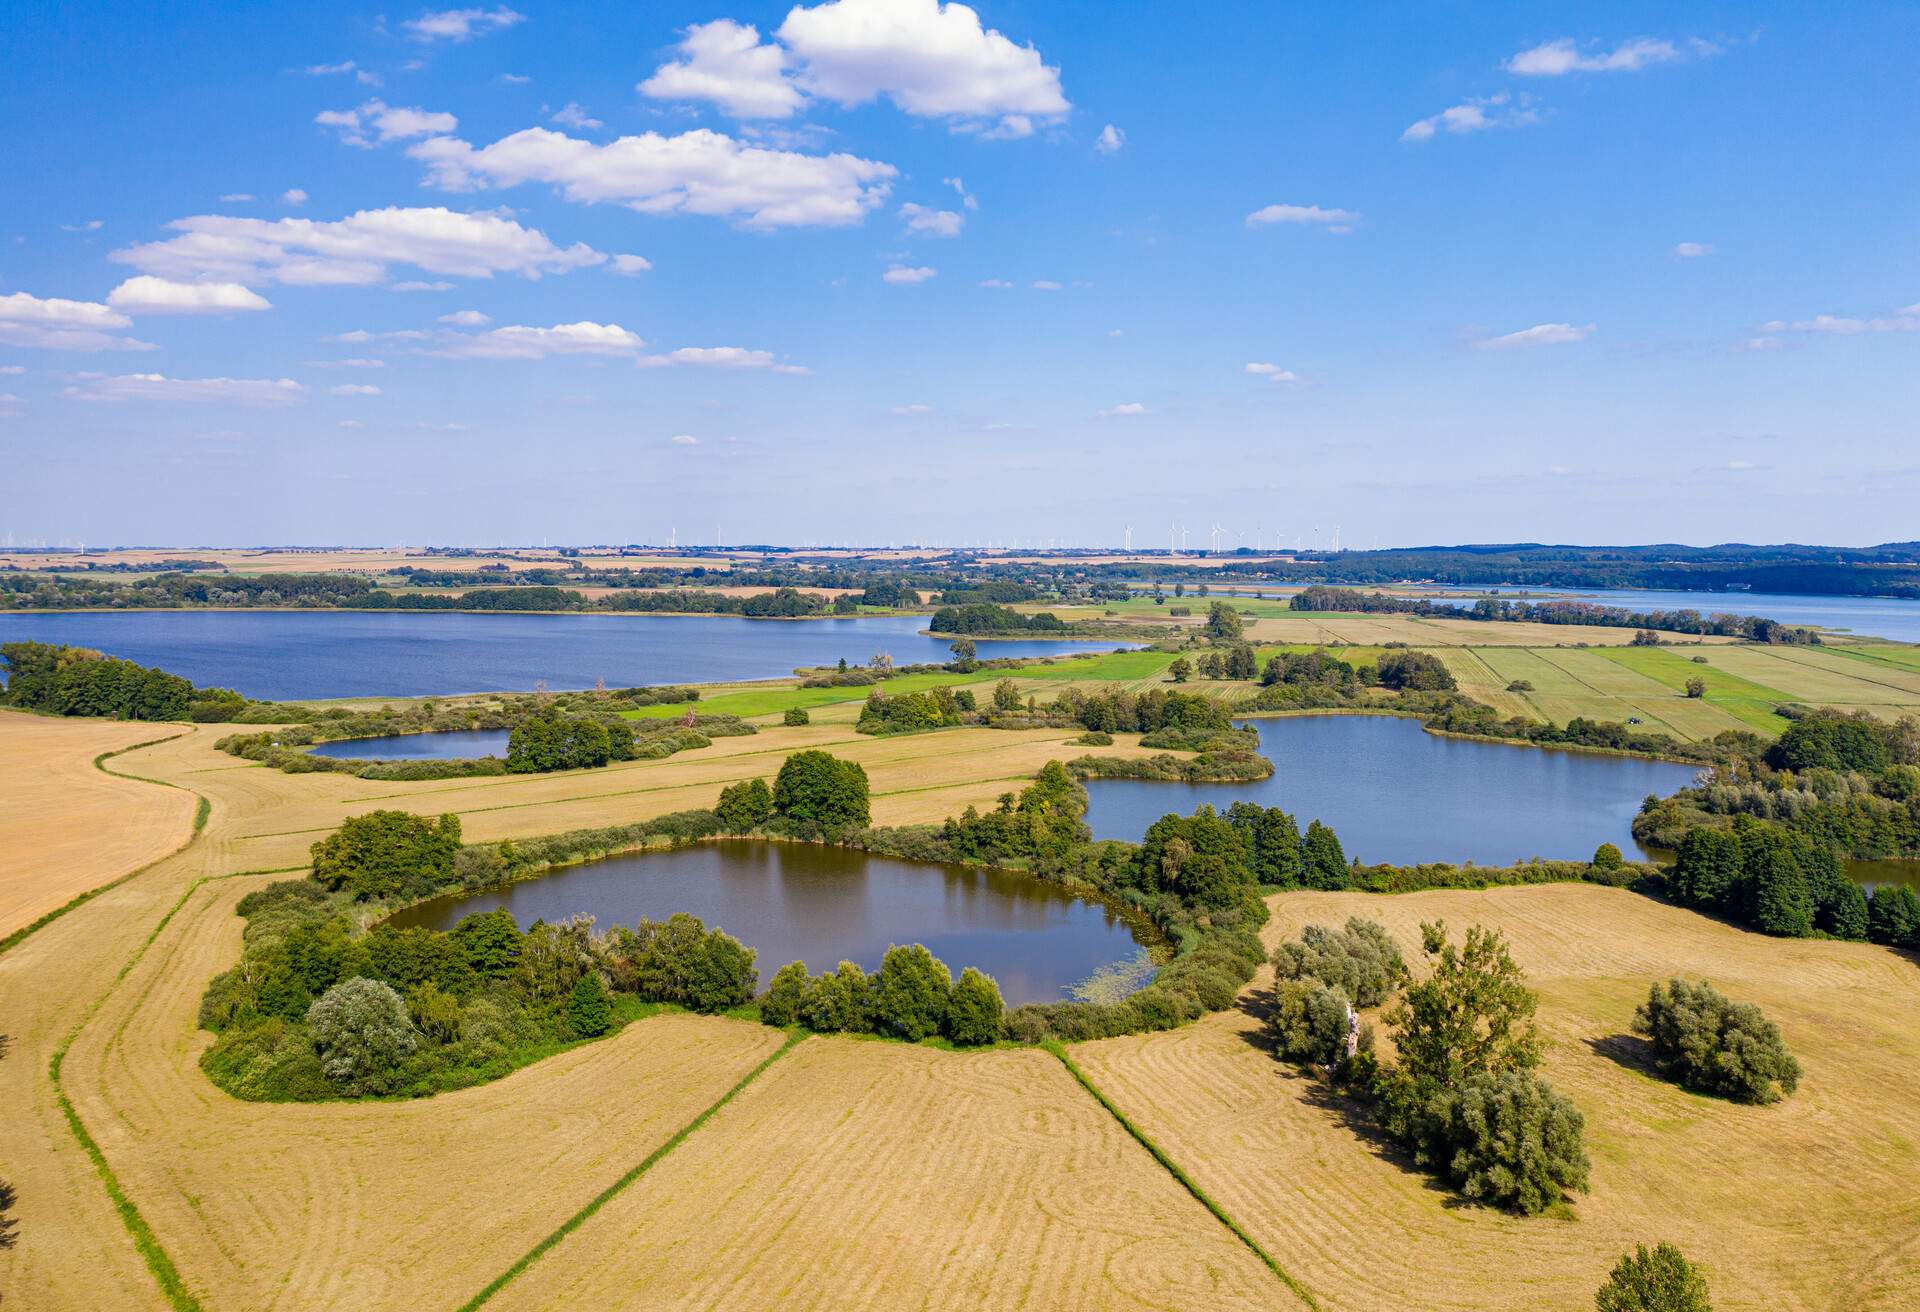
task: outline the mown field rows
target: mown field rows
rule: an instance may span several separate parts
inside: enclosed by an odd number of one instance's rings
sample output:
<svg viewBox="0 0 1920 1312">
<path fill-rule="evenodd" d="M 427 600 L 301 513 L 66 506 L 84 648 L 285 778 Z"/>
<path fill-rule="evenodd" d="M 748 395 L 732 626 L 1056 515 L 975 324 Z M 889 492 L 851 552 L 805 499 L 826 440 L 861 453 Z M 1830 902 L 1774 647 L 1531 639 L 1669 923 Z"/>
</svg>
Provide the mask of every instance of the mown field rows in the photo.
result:
<svg viewBox="0 0 1920 1312">
<path fill-rule="evenodd" d="M 1920 1043 L 1909 1008 L 1920 973 L 1911 959 L 1870 945 L 1767 939 L 1627 893 L 1581 885 L 1394 896 L 1294 893 L 1274 898 L 1270 942 L 1355 913 L 1384 921 L 1412 957 L 1423 918 L 1501 927 L 1541 997 L 1541 1028 L 1553 1042 L 1545 1074 L 1583 1109 L 1593 1161 L 1592 1188 L 1565 1219 L 1513 1217 L 1461 1205 L 1368 1132 L 1318 1083 L 1274 1062 L 1261 1037 L 1257 992 L 1245 1011 L 1224 1013 L 1180 1031 L 1079 1045 L 1073 1053 L 1091 1077 L 1329 1309 L 1584 1309 L 1617 1254 L 1637 1242 L 1672 1241 L 1709 1270 L 1715 1309 L 1891 1311 L 1920 1301 L 1920 1150 L 1910 1130 L 1920 1110 Z M 1781 1105 L 1754 1109 L 1688 1093 L 1649 1074 L 1627 1029 L 1651 979 L 1703 975 L 1734 997 L 1759 1003 L 1778 1021 L 1806 1070 L 1800 1091 Z"/>
<path fill-rule="evenodd" d="M 195 809 L 193 794 L 117 777 L 94 767 L 95 757 L 182 732 L 181 726 L 59 719 L 0 710 L 0 801 L 9 815 L 0 849 L 0 940 L 71 900 L 166 854 L 189 837 Z"/>
<path fill-rule="evenodd" d="M 488 1305 L 503 1309 L 611 1307 L 862 1309 L 931 1308 L 1269 1309 L 1292 1302 L 1284 1286 L 1145 1153 L 1051 1056 L 1037 1050 L 959 1054 L 844 1038 L 813 1038 L 793 1050 L 666 1159 L 555 1247 Z"/>
</svg>

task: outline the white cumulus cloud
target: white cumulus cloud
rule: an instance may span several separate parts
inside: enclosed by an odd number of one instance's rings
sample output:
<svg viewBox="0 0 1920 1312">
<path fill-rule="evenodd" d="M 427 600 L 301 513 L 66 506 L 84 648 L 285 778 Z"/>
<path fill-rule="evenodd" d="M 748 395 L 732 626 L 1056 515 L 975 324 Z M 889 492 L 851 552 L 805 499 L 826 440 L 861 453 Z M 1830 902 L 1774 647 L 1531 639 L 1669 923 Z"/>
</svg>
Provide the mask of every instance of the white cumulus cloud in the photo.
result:
<svg viewBox="0 0 1920 1312">
<path fill-rule="evenodd" d="M 807 93 L 850 107 L 885 96 L 904 112 L 920 117 L 979 118 L 1031 115 L 1054 119 L 1070 111 L 1056 67 L 1047 66 L 1034 46 L 1017 44 L 996 30 L 983 27 L 976 11 L 963 4 L 926 0 L 835 0 L 811 8 L 795 7 L 776 34 L 798 61 L 797 81 Z"/>
<path fill-rule="evenodd" d="M 497 213 L 464 213 L 440 207 L 400 208 L 361 211 L 336 221 L 293 219 L 268 220 L 209 215 L 183 218 L 168 225 L 182 235 L 115 251 L 108 258 L 174 281 L 228 281 L 251 285 L 261 283 L 370 285 L 385 281 L 390 265 L 405 264 L 443 275 L 484 278 L 500 272 L 532 277 L 603 263 L 606 257 L 584 245 L 558 248 L 544 234 Z"/>
<path fill-rule="evenodd" d="M 1776 320 L 1760 325 L 1758 332 L 1769 335 L 1788 332 L 1847 336 L 1920 331 L 1920 303 L 1896 310 L 1891 314 L 1863 318 L 1820 313 L 1812 318 L 1792 321 Z"/>
<path fill-rule="evenodd" d="M 1278 383 L 1290 383 L 1298 381 L 1297 376 L 1292 372 L 1272 363 L 1266 362 L 1249 362 L 1244 365 L 1244 372 L 1249 375 L 1259 376 Z"/>
<path fill-rule="evenodd" d="M 931 413 L 934 409 L 933 405 L 922 403 L 912 403 L 891 407 L 891 413 L 900 416 L 913 416 Z"/>
<path fill-rule="evenodd" d="M 683 446 L 696 446 L 701 444 L 700 439 L 695 436 L 687 434 L 677 434 L 668 439 L 671 444 Z"/>
<path fill-rule="evenodd" d="M 1713 254 L 1714 247 L 1710 244 L 1689 241 L 1676 244 L 1673 249 L 1674 256 L 1690 259 L 1702 257 Z"/>
<path fill-rule="evenodd" d="M 899 211 L 906 224 L 909 233 L 930 237 L 958 237 L 965 223 L 964 215 L 955 211 L 940 210 L 910 202 L 901 206 Z"/>
<path fill-rule="evenodd" d="M 1473 344 L 1476 349 L 1498 350 L 1582 342 L 1595 331 L 1596 324 L 1574 325 L 1566 323 L 1545 323 L 1502 335 L 1475 340 Z"/>
<path fill-rule="evenodd" d="M 399 140 L 448 134 L 457 129 L 458 119 L 450 113 L 428 111 L 417 107 L 392 107 L 377 99 L 372 99 L 353 109 L 323 111 L 315 116 L 315 123 L 338 130 L 342 140 L 348 144 L 364 148 Z"/>
<path fill-rule="evenodd" d="M 893 264 L 882 275 L 883 281 L 895 285 L 914 285 L 928 281 L 937 275 L 937 270 L 931 267 L 921 266 L 917 267 Z"/>
<path fill-rule="evenodd" d="M 1324 208 L 1317 205 L 1271 204 L 1249 214 L 1245 221 L 1248 227 L 1257 227 L 1278 224 L 1314 225 L 1323 226 L 1333 231 L 1344 231 L 1361 218 L 1358 212 L 1340 208 Z"/>
<path fill-rule="evenodd" d="M 329 389 L 330 394 L 337 397 L 376 396 L 382 394 L 382 389 L 376 385 L 368 384 L 342 384 L 334 386 Z"/>
<path fill-rule="evenodd" d="M 733 370 L 768 370 L 777 374 L 806 375 L 811 371 L 802 366 L 778 362 L 771 352 L 731 346 L 702 348 L 684 347 L 662 354 L 643 357 L 637 364 L 645 368 L 684 366 Z"/>
<path fill-rule="evenodd" d="M 646 346 L 642 338 L 618 325 L 585 321 L 548 327 L 507 326 L 479 334 L 453 334 L 428 353 L 456 358 L 499 359 L 540 359 L 552 356 L 633 356 Z"/>
<path fill-rule="evenodd" d="M 1144 404 L 1135 402 L 1119 404 L 1097 412 L 1097 417 L 1106 418 L 1140 416 L 1149 413 L 1148 409 Z"/>
<path fill-rule="evenodd" d="M 712 102 L 732 117 L 743 119 L 787 119 L 805 103 L 802 94 L 785 75 L 786 54 L 777 44 L 761 43 L 756 27 L 723 19 L 689 27 L 679 49 L 681 57 L 663 65 L 635 89 L 652 99 Z"/>
<path fill-rule="evenodd" d="M 1125 132 L 1109 122 L 1102 130 L 1095 142 L 1095 150 L 1103 154 L 1112 154 L 1118 152 L 1125 144 Z"/>
<path fill-rule="evenodd" d="M 505 29 L 524 21 L 525 16 L 501 4 L 492 10 L 469 8 L 426 13 L 402 25 L 417 39 L 432 41 L 442 40 L 463 42 L 488 33 Z"/>
<path fill-rule="evenodd" d="M 821 156 L 745 145 L 724 134 L 702 128 L 670 137 L 650 132 L 601 145 L 534 127 L 479 148 L 455 137 L 434 138 L 414 145 L 407 153 L 427 164 L 429 184 L 451 191 L 540 181 L 558 187 L 567 198 L 582 203 L 613 202 L 649 214 L 688 213 L 734 219 L 747 227 L 828 226 L 855 223 L 884 201 L 896 171 L 892 166 L 843 153 Z"/>
<path fill-rule="evenodd" d="M 296 188 L 291 188 L 282 193 L 281 199 L 284 204 L 290 207 L 298 207 L 305 204 L 310 197 L 304 189 Z"/>
<path fill-rule="evenodd" d="M 1401 141 L 1418 142 L 1426 141 L 1443 132 L 1456 135 L 1467 134 L 1495 128 L 1520 126 L 1538 122 L 1540 116 L 1524 96 L 1517 100 L 1506 91 L 1491 96 L 1469 100 L 1409 125 L 1401 135 Z"/>
<path fill-rule="evenodd" d="M 303 399 L 306 388 L 292 379 L 176 378 L 154 373 L 93 378 L 64 390 L 67 397 L 81 400 L 116 403 L 134 401 L 228 403 L 266 407 L 286 405 Z"/>
<path fill-rule="evenodd" d="M 266 299 L 237 282 L 182 283 L 148 275 L 138 275 L 124 281 L 108 295 L 108 305 L 135 314 L 201 314 L 267 310 L 272 307 Z"/>
<path fill-rule="evenodd" d="M 152 344 L 118 335 L 113 331 L 131 326 L 131 320 L 117 309 L 105 304 L 58 298 L 40 298 L 24 292 L 0 294 L 0 345 L 83 352 L 155 349 Z"/>
<path fill-rule="evenodd" d="M 617 254 L 612 257 L 610 267 L 612 272 L 625 276 L 633 276 L 651 270 L 653 266 L 651 262 L 642 256 L 631 254 Z"/>
<path fill-rule="evenodd" d="M 1506 70 L 1520 76 L 1553 77 L 1579 72 L 1632 72 L 1658 64 L 1676 62 L 1686 57 L 1683 51 L 1671 41 L 1653 38 L 1638 38 L 1624 42 L 1610 51 L 1596 48 L 1583 52 L 1572 38 L 1562 38 L 1540 44 L 1517 53 L 1506 62 Z M 1709 42 L 1696 41 L 1688 43 L 1693 53 L 1701 55 L 1718 53 L 1718 47 Z"/>
<path fill-rule="evenodd" d="M 575 102 L 569 102 L 559 110 L 550 114 L 550 121 L 579 130 L 599 129 L 605 126 L 603 121 L 591 116 L 584 107 Z"/>
<path fill-rule="evenodd" d="M 491 317 L 482 312 L 470 309 L 453 312 L 439 316 L 439 322 L 464 327 L 480 327 L 492 322 Z"/>
</svg>

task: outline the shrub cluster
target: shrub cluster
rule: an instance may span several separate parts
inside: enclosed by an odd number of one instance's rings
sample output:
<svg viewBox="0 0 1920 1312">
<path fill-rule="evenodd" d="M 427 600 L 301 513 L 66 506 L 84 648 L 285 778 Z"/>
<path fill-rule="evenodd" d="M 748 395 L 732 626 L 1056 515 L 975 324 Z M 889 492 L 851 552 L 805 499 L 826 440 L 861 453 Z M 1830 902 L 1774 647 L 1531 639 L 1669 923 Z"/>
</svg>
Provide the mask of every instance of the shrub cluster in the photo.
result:
<svg viewBox="0 0 1920 1312">
<path fill-rule="evenodd" d="M 1647 1002 L 1637 1010 L 1632 1028 L 1651 1041 L 1661 1073 L 1693 1089 L 1722 1095 L 1737 1102 L 1768 1104 L 1796 1090 L 1801 1070 L 1774 1023 L 1754 1004 L 1733 1002 L 1704 981 L 1695 984 L 1677 976 L 1669 984 L 1653 983 Z"/>
<path fill-rule="evenodd" d="M 965 722 L 965 715 L 975 709 L 973 692 L 941 687 L 923 691 L 891 696 L 878 688 L 869 694 L 856 725 L 856 731 L 865 734 L 884 735 L 960 725 Z"/>
<path fill-rule="evenodd" d="M 1360 1054 L 1372 1051 L 1372 1031 L 1356 1016 L 1355 1007 L 1379 1006 L 1406 977 L 1405 962 L 1381 924 L 1353 917 L 1339 931 L 1312 924 L 1304 928 L 1300 939 L 1282 944 L 1275 952 L 1276 985 L 1270 1026 L 1278 1052 L 1288 1059 L 1350 1075 Z"/>
<path fill-rule="evenodd" d="M 550 707 L 525 718 L 511 730 L 506 766 L 511 773 L 527 773 L 598 767 L 613 761 L 634 760 L 637 752 L 632 724 L 623 720 L 569 715 Z"/>
<path fill-rule="evenodd" d="M 948 968 L 920 944 L 889 947 L 878 972 L 869 976 L 855 963 L 844 961 L 834 970 L 813 978 L 799 960 L 776 972 L 761 1002 L 761 1019 L 776 1026 L 801 1025 L 820 1032 L 878 1033 L 915 1042 L 938 1035 L 964 1047 L 994 1043 L 1004 1035 L 1004 1006 L 996 981 L 968 966 L 955 983 Z"/>
<path fill-rule="evenodd" d="M 201 1003 L 200 1024 L 219 1036 L 201 1062 L 213 1081 L 237 1097 L 258 1100 L 312 1100 L 394 1094 L 420 1096 L 494 1079 L 567 1043 L 598 1036 L 664 1002 L 710 1013 L 748 1004 L 756 981 L 753 952 L 684 914 L 595 934 L 590 917 L 534 926 L 523 934 L 505 910 L 470 915 L 448 932 L 383 925 L 359 935 L 347 892 L 331 893 L 314 880 L 276 883 L 243 899 L 238 909 L 249 920 L 241 962 L 212 981 Z"/>
</svg>

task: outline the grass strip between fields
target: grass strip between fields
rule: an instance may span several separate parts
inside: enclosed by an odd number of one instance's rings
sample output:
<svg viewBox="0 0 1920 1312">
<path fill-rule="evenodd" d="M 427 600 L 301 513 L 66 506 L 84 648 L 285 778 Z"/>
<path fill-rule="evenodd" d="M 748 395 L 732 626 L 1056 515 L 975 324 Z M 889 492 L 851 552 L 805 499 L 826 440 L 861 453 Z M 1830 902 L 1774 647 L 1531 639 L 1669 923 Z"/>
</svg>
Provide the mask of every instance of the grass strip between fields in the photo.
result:
<svg viewBox="0 0 1920 1312">
<path fill-rule="evenodd" d="M 553 1231 L 459 1308 L 457 1312 L 473 1312 L 523 1273 L 544 1254 L 554 1247 L 696 1131 L 750 1085 L 777 1060 L 808 1037 L 802 1030 L 789 1031 L 785 1042 L 750 1071 L 717 1100 Z"/>
<path fill-rule="evenodd" d="M 1198 1201 L 1244 1245 L 1296 1296 L 1310 1309 L 1320 1312 L 1320 1306 L 1309 1290 L 1286 1270 L 1217 1202 L 1200 1187 L 1167 1153 L 1108 1098 L 1072 1059 L 1058 1040 L 1048 1040 L 1043 1045 L 1058 1058 L 1081 1086 L 1189 1193 Z"/>
<path fill-rule="evenodd" d="M 49 1059 L 49 1076 L 58 1106 L 74 1138 L 91 1161 L 127 1231 L 170 1305 L 180 1312 L 200 1312 L 203 1306 L 191 1291 L 135 1203 L 126 1194 L 101 1149 L 80 1118 L 61 1083 L 62 1066 L 71 1045 L 145 955 L 173 918 L 202 885 L 214 881 L 285 872 L 262 870 L 201 877 L 187 887 L 116 974 L 110 986 L 87 1009 L 66 1034 Z"/>
</svg>

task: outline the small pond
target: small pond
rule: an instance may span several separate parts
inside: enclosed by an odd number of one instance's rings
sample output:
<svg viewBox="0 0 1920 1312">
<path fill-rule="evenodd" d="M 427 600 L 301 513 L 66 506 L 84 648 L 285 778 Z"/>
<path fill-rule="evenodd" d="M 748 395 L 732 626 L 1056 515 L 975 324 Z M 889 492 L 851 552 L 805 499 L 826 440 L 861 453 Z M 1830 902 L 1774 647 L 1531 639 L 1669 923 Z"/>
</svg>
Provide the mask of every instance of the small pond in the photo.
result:
<svg viewBox="0 0 1920 1312">
<path fill-rule="evenodd" d="M 349 739 L 319 744 L 310 749 L 312 755 L 359 760 L 440 760 L 506 756 L 510 734 L 508 730 L 469 730 Z"/>
<path fill-rule="evenodd" d="M 447 929 L 469 914 L 505 907 L 523 929 L 539 919 L 554 921 L 587 912 L 603 927 L 687 911 L 756 949 L 761 989 L 779 967 L 798 958 L 817 974 L 846 958 L 872 971 L 892 944 L 923 943 L 955 973 L 970 965 L 996 978 L 1007 1005 L 1064 1000 L 1073 986 L 1140 953 L 1142 944 L 1114 910 L 1018 873 L 902 861 L 816 845 L 724 840 L 667 851 L 610 858 L 505 886 L 439 898 L 399 912 L 390 924 Z"/>
<path fill-rule="evenodd" d="M 1479 742 L 1428 734 L 1415 720 L 1375 716 L 1304 716 L 1246 721 L 1260 732 L 1261 752 L 1276 764 L 1273 777 L 1251 784 L 1198 784 L 1109 780 L 1089 781 L 1089 822 L 1096 837 L 1137 841 L 1151 823 L 1170 811 L 1187 814 L 1204 802 L 1223 810 L 1238 800 L 1280 807 L 1295 815 L 1302 829 L 1317 818 L 1336 829 L 1348 857 L 1371 863 L 1466 862 L 1499 866 L 1532 857 L 1588 859 L 1602 842 L 1614 842 L 1628 858 L 1648 855 L 1633 842 L 1630 823 L 1648 793 L 1667 795 L 1693 782 L 1696 767 L 1636 758 Z"/>
</svg>

